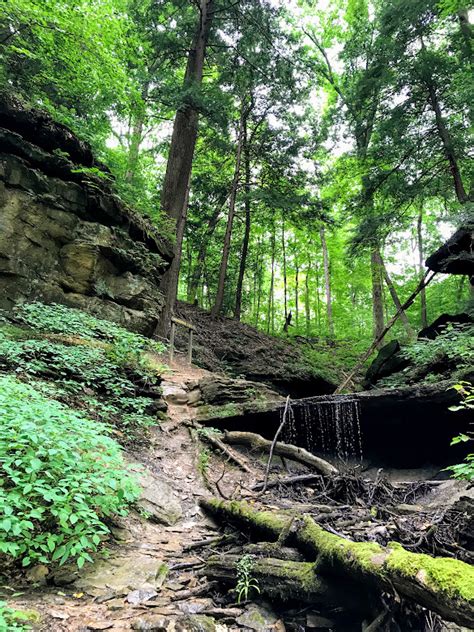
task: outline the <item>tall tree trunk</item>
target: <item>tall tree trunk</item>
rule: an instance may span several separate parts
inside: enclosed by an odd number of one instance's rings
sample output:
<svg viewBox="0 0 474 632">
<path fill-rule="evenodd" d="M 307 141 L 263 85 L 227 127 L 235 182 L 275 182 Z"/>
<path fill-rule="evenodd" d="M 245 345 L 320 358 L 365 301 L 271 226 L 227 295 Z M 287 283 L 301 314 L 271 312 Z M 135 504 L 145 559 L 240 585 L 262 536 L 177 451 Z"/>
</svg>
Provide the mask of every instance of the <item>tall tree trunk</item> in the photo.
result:
<svg viewBox="0 0 474 632">
<path fill-rule="evenodd" d="M 244 135 L 246 108 L 244 99 L 242 99 L 236 154 L 235 168 L 229 203 L 229 209 L 226 229 L 220 266 L 218 283 L 216 296 L 214 305 L 212 309 L 212 317 L 215 318 L 221 313 L 223 303 L 226 277 L 231 243 L 233 226 L 238 189 L 241 169 L 242 150 L 244 142 Z"/>
<path fill-rule="evenodd" d="M 401 310 L 400 319 L 403 323 L 408 335 L 410 338 L 414 337 L 414 331 L 405 312 L 401 309 L 402 305 L 395 287 L 386 267 L 379 250 L 376 250 L 375 255 L 377 259 L 377 264 L 379 267 L 382 275 L 388 288 L 396 309 Z"/>
<path fill-rule="evenodd" d="M 211 238 L 217 226 L 221 209 L 221 205 L 219 203 L 214 210 L 209 220 L 204 234 L 200 243 L 196 260 L 196 263 L 192 272 L 187 299 L 189 303 L 194 303 L 199 285 L 202 275 L 208 246 Z"/>
<path fill-rule="evenodd" d="M 311 268 L 311 262 L 308 253 L 308 264 L 306 269 L 305 282 L 305 305 L 306 327 L 306 334 L 308 338 L 310 334 L 311 324 L 310 299 L 309 284 Z"/>
<path fill-rule="evenodd" d="M 282 243 L 283 265 L 283 269 L 284 291 L 284 310 L 285 324 L 288 319 L 288 304 L 287 271 L 286 248 L 285 224 L 283 218 L 282 223 Z"/>
<path fill-rule="evenodd" d="M 469 199 L 464 186 L 455 151 L 452 139 L 444 120 L 436 89 L 430 76 L 425 78 L 425 84 L 428 90 L 429 100 L 435 115 L 436 126 L 442 143 L 445 154 L 449 164 L 457 199 L 462 204 L 466 203 Z"/>
<path fill-rule="evenodd" d="M 374 340 L 378 340 L 384 329 L 383 295 L 382 274 L 380 262 L 381 259 L 378 247 L 373 247 L 371 251 L 371 265 L 372 285 L 373 317 L 373 330 Z M 381 345 L 382 341 L 378 344 Z"/>
<path fill-rule="evenodd" d="M 331 290 L 330 267 L 329 256 L 324 227 L 320 227 L 320 236 L 323 254 L 324 276 L 326 299 L 327 322 L 330 337 L 334 339 L 334 328 L 332 308 L 332 295 Z"/>
<path fill-rule="evenodd" d="M 167 337 L 176 298 L 179 273 L 179 262 L 181 257 L 182 237 L 184 226 L 180 227 L 180 221 L 186 221 L 187 211 L 187 202 L 195 147 L 198 129 L 198 112 L 192 104 L 185 104 L 176 111 L 166 171 L 161 197 L 161 208 L 175 224 L 176 228 L 175 258 L 178 262 L 178 268 L 175 263 L 163 277 L 161 287 L 165 295 L 165 304 L 157 330 L 162 336 Z M 200 86 L 202 81 L 205 55 L 213 16 L 214 0 L 200 0 L 199 11 L 199 19 L 191 49 L 188 55 L 184 84 L 186 89 L 192 86 Z"/>
<path fill-rule="evenodd" d="M 297 262 L 295 262 L 295 317 L 296 325 L 298 328 L 299 322 L 299 266 Z"/>
<path fill-rule="evenodd" d="M 138 163 L 140 147 L 143 140 L 143 132 L 146 116 L 146 105 L 149 92 L 150 82 L 146 81 L 143 86 L 141 96 L 142 103 L 134 115 L 133 119 L 127 162 L 127 168 L 125 176 L 125 179 L 127 183 L 131 184 L 135 177 Z"/>
<path fill-rule="evenodd" d="M 267 322 L 267 333 L 270 333 L 270 328 L 273 334 L 274 332 L 274 283 L 275 261 L 275 225 L 273 222 L 271 241 L 271 279 L 270 283 L 268 303 Z"/>
<path fill-rule="evenodd" d="M 258 327 L 260 316 L 262 293 L 263 274 L 262 265 L 262 255 L 261 251 L 262 243 L 259 238 L 258 247 L 256 267 L 256 271 L 258 278 L 255 316 L 255 326 Z"/>
<path fill-rule="evenodd" d="M 238 279 L 237 284 L 236 297 L 235 318 L 240 321 L 241 315 L 242 304 L 243 284 L 245 275 L 251 228 L 251 202 L 250 198 L 251 188 L 251 177 L 250 150 L 248 140 L 247 120 L 244 116 L 244 127 L 243 131 L 244 135 L 244 169 L 245 185 L 244 183 L 245 197 L 244 203 L 245 211 L 245 227 L 241 253 Z"/>
<path fill-rule="evenodd" d="M 421 206 L 419 213 L 417 223 L 417 236 L 418 244 L 419 266 L 419 272 L 420 280 L 424 277 L 424 258 L 423 235 L 422 231 L 423 215 L 423 209 Z M 421 322 L 422 328 L 426 328 L 428 325 L 427 311 L 426 290 L 427 289 L 423 288 L 420 293 L 421 305 Z"/>
<path fill-rule="evenodd" d="M 315 269 L 316 291 L 316 297 L 315 314 L 317 326 L 318 334 L 321 330 L 321 308 L 320 285 L 320 276 L 318 264 L 316 264 Z"/>
</svg>

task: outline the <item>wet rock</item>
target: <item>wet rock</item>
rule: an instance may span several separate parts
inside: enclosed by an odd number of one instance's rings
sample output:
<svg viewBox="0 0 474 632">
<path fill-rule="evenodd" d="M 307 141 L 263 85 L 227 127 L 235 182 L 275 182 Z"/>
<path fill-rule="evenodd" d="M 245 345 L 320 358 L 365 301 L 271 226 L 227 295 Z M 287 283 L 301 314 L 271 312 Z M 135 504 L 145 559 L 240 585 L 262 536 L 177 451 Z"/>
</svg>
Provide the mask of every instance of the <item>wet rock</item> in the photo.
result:
<svg viewBox="0 0 474 632">
<path fill-rule="evenodd" d="M 131 626 L 132 630 L 135 630 L 139 632 L 166 632 L 170 627 L 170 621 L 165 617 L 158 615 L 148 615 L 139 618 L 132 622 Z"/>
<path fill-rule="evenodd" d="M 199 600 L 191 601 L 186 601 L 178 604 L 179 610 L 185 614 L 189 615 L 193 615 L 198 614 L 202 612 L 211 607 L 212 607 L 213 603 L 211 599 L 203 599 Z"/>
<path fill-rule="evenodd" d="M 106 560 L 98 560 L 91 566 L 84 570 L 82 575 L 75 583 L 76 588 L 82 590 L 88 594 L 96 597 L 112 592 L 117 596 L 124 596 L 135 590 L 154 592 L 161 580 L 163 568 L 167 568 L 160 560 L 140 554 L 136 554 L 131 557 L 125 556 L 112 557 Z"/>
<path fill-rule="evenodd" d="M 278 616 L 271 610 L 269 606 L 263 605 L 251 604 L 245 611 L 243 614 L 236 619 L 237 623 L 256 632 L 266 632 L 273 631 L 284 632 L 285 628 Z"/>
<path fill-rule="evenodd" d="M 168 483 L 161 478 L 148 471 L 137 467 L 137 473 L 142 490 L 140 498 L 136 503 L 142 510 L 146 511 L 152 521 L 170 526 L 174 525 L 182 517 L 182 508 L 180 502 Z"/>
<path fill-rule="evenodd" d="M 430 269 L 434 271 L 450 274 L 462 274 L 474 276 L 474 219 L 472 216 L 462 227 L 458 229 L 450 239 L 426 260 L 426 266 Z"/>
<path fill-rule="evenodd" d="M 146 602 L 159 594 L 155 591 L 151 590 L 134 590 L 129 593 L 126 598 L 127 602 L 133 605 L 137 605 L 144 602 Z"/>
<path fill-rule="evenodd" d="M 307 614 L 306 619 L 306 629 L 324 630 L 331 629 L 335 627 L 335 622 L 332 620 L 322 616 L 318 613 L 311 612 Z"/>
<path fill-rule="evenodd" d="M 176 621 L 175 628 L 176 632 L 218 632 L 223 629 L 222 626 L 218 626 L 213 618 L 203 615 L 189 615 L 180 618 Z"/>
<path fill-rule="evenodd" d="M 47 566 L 39 564 L 33 567 L 27 571 L 26 576 L 27 580 L 33 583 L 45 584 L 47 576 L 49 575 L 50 571 Z"/>
</svg>

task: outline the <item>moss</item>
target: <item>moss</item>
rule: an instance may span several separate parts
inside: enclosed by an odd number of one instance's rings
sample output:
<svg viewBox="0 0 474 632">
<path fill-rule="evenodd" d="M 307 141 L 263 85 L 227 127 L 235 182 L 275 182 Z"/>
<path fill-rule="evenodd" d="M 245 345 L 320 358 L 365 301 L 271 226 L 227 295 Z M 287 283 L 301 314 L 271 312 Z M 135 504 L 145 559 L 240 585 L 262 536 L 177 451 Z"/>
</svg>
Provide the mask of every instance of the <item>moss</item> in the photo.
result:
<svg viewBox="0 0 474 632">
<path fill-rule="evenodd" d="M 397 543 L 390 543 L 391 552 L 386 561 L 386 568 L 404 577 L 416 578 L 435 590 L 440 591 L 452 597 L 457 597 L 474 603 L 474 567 L 457 560 L 449 558 L 434 558 L 425 554 L 414 554 L 405 550 Z"/>
<path fill-rule="evenodd" d="M 204 406 L 199 407 L 198 412 L 198 420 L 205 420 L 222 419 L 230 417 L 238 416 L 242 415 L 242 410 L 239 406 L 234 403 L 230 403 L 220 406 L 214 406 L 210 405 Z"/>
</svg>

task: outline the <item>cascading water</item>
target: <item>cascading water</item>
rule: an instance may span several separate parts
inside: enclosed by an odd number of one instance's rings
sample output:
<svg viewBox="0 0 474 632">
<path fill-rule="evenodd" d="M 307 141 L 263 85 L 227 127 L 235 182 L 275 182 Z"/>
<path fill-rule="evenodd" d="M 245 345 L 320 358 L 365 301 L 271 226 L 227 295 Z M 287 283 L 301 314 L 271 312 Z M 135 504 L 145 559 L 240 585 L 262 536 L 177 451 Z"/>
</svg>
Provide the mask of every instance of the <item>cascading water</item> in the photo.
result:
<svg viewBox="0 0 474 632">
<path fill-rule="evenodd" d="M 341 460 L 346 461 L 357 459 L 362 460 L 363 456 L 360 420 L 360 401 L 352 395 L 342 396 L 319 397 L 314 399 L 301 400 L 295 405 L 289 407 L 287 420 L 283 430 L 283 440 L 304 447 L 310 452 L 335 456 Z"/>
</svg>

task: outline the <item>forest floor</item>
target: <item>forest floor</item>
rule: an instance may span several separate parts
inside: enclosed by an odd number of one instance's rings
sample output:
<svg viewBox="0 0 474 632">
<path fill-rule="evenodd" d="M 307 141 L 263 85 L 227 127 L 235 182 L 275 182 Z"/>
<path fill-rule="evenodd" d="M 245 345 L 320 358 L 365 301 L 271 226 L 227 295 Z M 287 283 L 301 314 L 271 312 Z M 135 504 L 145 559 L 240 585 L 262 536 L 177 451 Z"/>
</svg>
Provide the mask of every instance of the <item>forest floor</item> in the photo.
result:
<svg viewBox="0 0 474 632">
<path fill-rule="evenodd" d="M 195 424 L 196 408 L 178 403 L 180 393 L 209 372 L 187 365 L 178 357 L 172 371 L 164 377 L 163 391 L 168 403 L 168 420 L 151 430 L 148 444 L 129 453 L 130 459 L 146 468 L 146 493 L 155 503 L 151 511 L 133 511 L 125 518 L 117 519 L 111 527 L 114 539 L 108 550 L 80 571 L 67 566 L 55 572 L 41 566 L 35 567 L 10 585 L 1 587 L 2 596 L 17 609 L 38 612 L 38 621 L 33 628 L 39 632 L 76 632 L 90 630 L 153 630 L 178 631 L 276 630 L 333 629 L 338 614 L 307 607 L 283 606 L 262 601 L 238 603 L 235 592 L 226 593 L 214 582 L 207 580 L 202 571 L 207 557 L 218 549 L 242 553 L 242 540 L 231 530 L 222 541 L 220 528 L 200 510 L 199 501 L 202 497 L 245 498 L 256 506 L 311 514 L 317 522 L 332 532 L 361 541 L 374 541 L 383 544 L 395 539 L 411 550 L 452 555 L 455 548 L 462 548 L 465 561 L 472 562 L 472 523 L 467 523 L 456 503 L 461 496 L 474 496 L 464 485 L 453 481 L 430 482 L 413 480 L 413 474 L 391 473 L 390 480 L 380 472 L 372 472 L 370 479 L 350 469 L 330 479 L 321 479 L 310 486 L 275 485 L 262 496 L 251 488 L 264 478 L 266 457 L 244 450 L 235 451 L 249 465 L 246 473 L 229 462 L 226 456 L 210 450 L 205 440 L 206 431 Z M 275 458 L 270 475 L 283 478 L 309 472 L 306 467 L 287 464 Z M 165 525 L 152 521 L 156 503 L 165 517 Z M 165 514 L 177 507 L 180 515 L 171 519 Z"/>
</svg>

